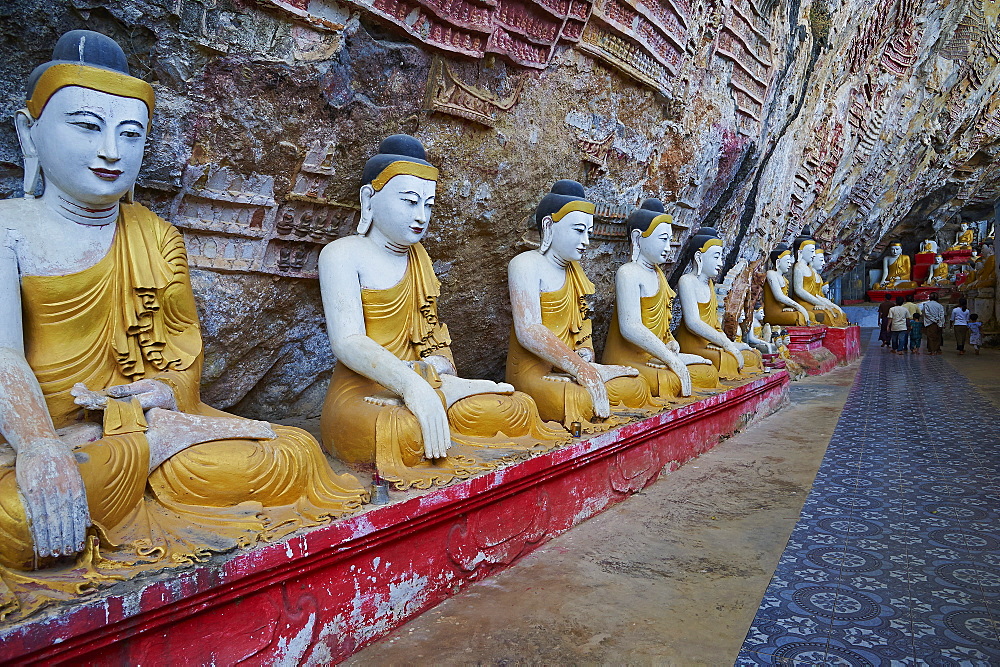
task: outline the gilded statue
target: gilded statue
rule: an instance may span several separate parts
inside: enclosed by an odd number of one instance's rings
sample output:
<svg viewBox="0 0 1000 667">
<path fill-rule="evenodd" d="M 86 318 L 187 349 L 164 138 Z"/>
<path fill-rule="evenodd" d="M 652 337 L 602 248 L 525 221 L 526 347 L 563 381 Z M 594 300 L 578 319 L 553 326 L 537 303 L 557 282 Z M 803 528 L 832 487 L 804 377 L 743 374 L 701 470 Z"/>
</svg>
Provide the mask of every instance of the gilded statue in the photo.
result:
<svg viewBox="0 0 1000 667">
<path fill-rule="evenodd" d="M 204 352 L 182 234 L 132 198 L 156 97 L 149 84 L 130 75 L 122 48 L 107 37 L 90 31 L 71 31 L 57 42 L 52 61 L 37 67 L 28 80 L 26 108 L 16 114 L 16 128 L 25 159 L 25 198 L 0 201 L 0 466 L 0 614 L 26 614 L 53 599 L 67 600 L 94 584 L 124 578 L 142 570 L 199 561 L 212 553 L 272 539 L 355 511 L 367 499 L 365 490 L 351 475 L 334 475 L 317 442 L 303 430 L 233 417 L 201 403 L 199 387 Z"/>
<path fill-rule="evenodd" d="M 825 307 L 826 321 L 827 326 L 842 327 L 848 326 L 849 322 L 845 312 L 828 298 L 829 286 L 821 277 L 825 264 L 825 251 L 817 245 L 814 249 L 814 255 L 810 263 L 813 272 L 812 281 L 807 277 L 803 279 L 803 283 L 810 292 Z"/>
<path fill-rule="evenodd" d="M 935 256 L 935 262 L 930 266 L 927 277 L 924 283 L 925 286 L 945 286 L 950 285 L 952 281 L 949 276 L 949 266 L 944 260 L 941 254 Z"/>
<path fill-rule="evenodd" d="M 692 385 L 707 391 L 718 387 L 718 372 L 709 360 L 703 357 L 682 353 L 672 333 L 671 313 L 675 293 L 669 285 L 660 265 L 672 260 L 674 224 L 672 216 L 667 214 L 661 201 L 648 198 L 626 221 L 632 248 L 631 261 L 621 266 L 616 273 L 616 306 L 602 357 L 602 363 L 629 366 L 636 369 L 647 383 L 653 396 L 663 399 L 674 399 L 692 395 Z"/>
<path fill-rule="evenodd" d="M 890 290 L 911 289 L 917 286 L 911 279 L 911 262 L 910 257 L 902 253 L 902 247 L 900 243 L 891 243 L 887 253 L 882 262 L 882 280 L 873 285 L 873 289 L 884 290 Z"/>
<path fill-rule="evenodd" d="M 360 192 L 361 213 L 357 234 L 334 241 L 324 248 L 319 259 L 320 284 L 331 346 L 338 360 L 322 411 L 321 430 L 324 446 L 348 465 L 376 475 L 399 490 L 446 484 L 494 468 L 501 463 L 551 449 L 571 439 L 559 424 L 543 423 L 532 398 L 508 384 L 457 376 L 448 326 L 438 318 L 439 283 L 423 245 L 436 195 L 438 169 L 427 161 L 425 149 L 416 138 L 406 135 L 393 135 L 382 141 L 378 152 L 364 167 Z"/>
<path fill-rule="evenodd" d="M 508 353 L 506 374 L 507 382 L 534 397 L 543 418 L 560 422 L 568 428 L 585 433 L 605 430 L 624 421 L 623 417 L 648 415 L 664 408 L 666 403 L 652 396 L 648 386 L 635 369 L 627 366 L 596 364 L 588 299 L 596 290 L 579 263 L 588 245 L 593 226 L 594 204 L 586 200 L 582 185 L 569 179 L 556 182 L 536 208 L 535 219 L 541 238 L 540 248 L 516 255 L 508 265 L 508 282 L 512 307 L 513 327 Z"/>
<path fill-rule="evenodd" d="M 846 316 L 840 308 L 825 296 L 822 289 L 824 282 L 816 266 L 823 267 L 823 260 L 816 261 L 818 247 L 807 228 L 793 241 L 793 253 L 796 259 L 792 269 L 792 283 L 791 288 L 792 298 L 809 313 L 809 319 L 828 326 L 847 326 L 848 322 Z"/>
<path fill-rule="evenodd" d="M 785 275 L 792 266 L 794 260 L 791 249 L 785 243 L 778 243 L 768 256 L 768 269 L 765 275 L 765 282 L 763 292 L 763 321 L 773 326 L 805 326 L 811 323 L 810 313 L 804 306 L 788 295 L 789 283 Z"/>
<path fill-rule="evenodd" d="M 969 224 L 961 221 L 959 230 L 956 235 L 955 244 L 948 248 L 949 251 L 953 251 L 972 250 L 972 245 L 975 240 L 975 231 L 971 229 Z"/>
<path fill-rule="evenodd" d="M 745 343 L 732 341 L 724 332 L 719 319 L 715 280 L 721 271 L 723 260 L 723 242 L 714 228 L 702 227 L 688 241 L 681 259 L 682 265 L 686 266 L 686 273 L 679 278 L 677 291 L 681 301 L 682 322 L 675 335 L 682 352 L 707 358 L 713 363 L 721 379 L 732 380 L 742 379 L 756 373 L 764 372 L 761 354 Z"/>
</svg>

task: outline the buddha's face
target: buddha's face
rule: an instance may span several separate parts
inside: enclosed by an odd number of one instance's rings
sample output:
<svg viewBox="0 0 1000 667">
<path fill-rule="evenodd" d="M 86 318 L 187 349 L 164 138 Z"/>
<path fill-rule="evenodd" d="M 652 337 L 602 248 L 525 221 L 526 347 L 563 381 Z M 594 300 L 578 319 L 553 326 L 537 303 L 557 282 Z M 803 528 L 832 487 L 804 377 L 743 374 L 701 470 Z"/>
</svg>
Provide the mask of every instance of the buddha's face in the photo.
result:
<svg viewBox="0 0 1000 667">
<path fill-rule="evenodd" d="M 713 245 L 703 252 L 699 251 L 695 254 L 696 258 L 700 257 L 701 275 L 711 279 L 716 278 L 721 270 L 723 250 L 721 246 Z"/>
<path fill-rule="evenodd" d="M 776 261 L 776 269 L 779 273 L 783 274 L 787 272 L 791 267 L 794 261 L 794 259 L 790 253 L 778 258 Z"/>
<path fill-rule="evenodd" d="M 963 231 L 967 231 L 969 227 L 968 223 L 964 222 L 960 223 L 960 231 L 965 232 Z"/>
<path fill-rule="evenodd" d="M 815 254 L 815 244 L 811 243 L 805 243 L 799 247 L 798 259 L 806 264 L 811 264 Z"/>
<path fill-rule="evenodd" d="M 399 246 L 411 246 L 421 241 L 426 234 L 433 207 L 435 202 L 436 182 L 407 174 L 400 174 L 392 178 L 377 192 L 369 185 L 362 186 L 361 193 L 362 216 L 370 218 L 372 226 L 380 232 L 390 242 Z"/>
<path fill-rule="evenodd" d="M 890 255 L 893 257 L 897 257 L 901 255 L 903 249 L 898 245 L 894 244 L 890 246 Z"/>
<path fill-rule="evenodd" d="M 548 217 L 542 221 L 549 220 L 551 224 L 551 241 L 546 253 L 565 261 L 579 261 L 589 244 L 589 237 L 593 230 L 593 215 L 580 211 L 571 211 L 565 215 L 558 221 L 553 221 Z"/>
<path fill-rule="evenodd" d="M 941 255 L 936 255 L 935 258 L 935 263 L 939 264 L 943 262 L 943 256 Z"/>
<path fill-rule="evenodd" d="M 822 271 L 825 265 L 825 253 L 815 253 L 811 263 L 812 268 L 818 271 Z"/>
<path fill-rule="evenodd" d="M 106 206 L 117 201 L 131 189 L 137 179 L 143 156 L 148 118 L 147 108 L 142 101 L 70 85 L 59 90 L 51 96 L 40 117 L 27 130 L 27 142 L 22 135 L 22 147 L 26 153 L 33 151 L 37 156 L 46 182 L 81 203 Z"/>
<path fill-rule="evenodd" d="M 663 263 L 667 261 L 671 258 L 672 250 L 672 228 L 670 224 L 666 223 L 660 223 L 648 237 L 639 236 L 638 242 L 639 246 L 640 256 L 649 263 L 654 265 Z"/>
</svg>

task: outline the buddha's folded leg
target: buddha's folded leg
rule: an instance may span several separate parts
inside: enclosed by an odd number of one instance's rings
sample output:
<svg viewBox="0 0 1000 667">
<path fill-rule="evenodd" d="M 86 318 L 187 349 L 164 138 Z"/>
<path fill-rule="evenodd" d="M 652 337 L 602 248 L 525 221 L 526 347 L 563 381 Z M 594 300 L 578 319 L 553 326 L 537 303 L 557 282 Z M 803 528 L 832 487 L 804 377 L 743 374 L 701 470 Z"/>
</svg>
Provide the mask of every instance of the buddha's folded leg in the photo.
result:
<svg viewBox="0 0 1000 667">
<path fill-rule="evenodd" d="M 447 410 L 453 439 L 461 439 L 466 443 L 486 447 L 524 449 L 544 451 L 570 439 L 567 433 L 558 422 L 543 422 L 533 399 L 524 392 L 517 391 L 510 395 L 489 393 L 471 396 L 458 401 Z"/>
<path fill-rule="evenodd" d="M 641 377 L 645 379 L 650 389 L 651 394 L 661 399 L 669 400 L 678 398 L 681 394 L 681 384 L 680 379 L 670 368 L 653 368 L 643 364 L 644 367 L 639 369 Z"/>
<path fill-rule="evenodd" d="M 805 326 L 806 322 L 801 312 L 795 309 L 789 310 L 782 310 L 775 312 L 771 311 L 766 314 L 764 321 L 773 326 Z"/>
<path fill-rule="evenodd" d="M 78 465 L 85 488 L 91 520 L 103 529 L 110 530 L 119 525 L 142 503 L 149 462 L 148 444 L 144 435 L 138 433 L 116 436 L 110 436 L 82 445 L 75 450 Z M 34 568 L 33 543 L 25 511 L 18 490 L 14 466 L 0 467 L 0 565 L 13 569 L 26 571 Z"/>
<path fill-rule="evenodd" d="M 744 362 L 743 373 L 748 374 L 758 372 L 763 372 L 763 360 L 760 352 L 751 348 L 750 350 L 743 350 L 742 353 Z"/>
<path fill-rule="evenodd" d="M 609 400 L 613 409 L 616 407 L 653 413 L 665 408 L 665 403 L 653 398 L 648 384 L 642 377 L 616 377 L 606 383 Z"/>
<path fill-rule="evenodd" d="M 221 440 L 194 445 L 175 455 L 161 465 L 150 475 L 149 486 L 158 500 L 171 506 L 220 508 L 233 507 L 246 503 L 258 504 L 264 521 L 265 538 L 269 539 L 302 527 L 318 525 L 357 510 L 366 499 L 366 492 L 353 476 L 334 474 L 314 439 L 302 429 L 271 425 L 278 437 L 267 440 Z"/>
<path fill-rule="evenodd" d="M 721 388 L 719 385 L 719 373 L 713 364 L 691 364 L 686 367 L 690 373 L 693 387 L 705 389 L 712 389 Z"/>
</svg>

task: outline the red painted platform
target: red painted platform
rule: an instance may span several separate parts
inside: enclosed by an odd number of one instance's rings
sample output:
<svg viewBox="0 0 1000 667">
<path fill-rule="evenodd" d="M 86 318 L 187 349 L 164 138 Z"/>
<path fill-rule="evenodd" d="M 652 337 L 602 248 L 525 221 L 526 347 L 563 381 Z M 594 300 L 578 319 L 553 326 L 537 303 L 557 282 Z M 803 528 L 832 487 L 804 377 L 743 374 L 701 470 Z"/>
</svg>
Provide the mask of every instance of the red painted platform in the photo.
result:
<svg viewBox="0 0 1000 667">
<path fill-rule="evenodd" d="M 0 630 L 0 663 L 33 664 L 328 664 L 340 661 L 473 582 L 500 571 L 550 539 L 638 491 L 690 459 L 711 449 L 723 438 L 774 412 L 787 402 L 788 373 L 777 371 L 707 398 L 454 485 L 407 498 L 254 550 L 218 556 L 206 563 L 125 582 L 85 602 L 51 609 L 27 622 Z"/>
<path fill-rule="evenodd" d="M 860 327 L 856 325 L 845 327 L 828 327 L 823 344 L 836 358 L 839 365 L 846 365 L 861 357 Z"/>
<path fill-rule="evenodd" d="M 826 373 L 834 369 L 837 365 L 837 357 L 823 345 L 830 327 L 822 326 L 809 326 L 803 327 L 791 326 L 787 328 L 790 340 L 788 346 L 791 357 L 802 366 L 808 375 L 818 375 Z"/>
<path fill-rule="evenodd" d="M 956 264 L 967 263 L 971 259 L 972 253 L 972 249 L 964 250 L 943 251 L 941 254 L 945 262 L 949 264 Z"/>
<path fill-rule="evenodd" d="M 913 297 L 918 288 L 911 288 L 913 289 L 889 290 L 869 290 L 865 293 L 869 300 L 869 301 L 878 303 L 884 301 L 887 294 L 894 299 L 898 296 L 907 297 Z"/>
</svg>

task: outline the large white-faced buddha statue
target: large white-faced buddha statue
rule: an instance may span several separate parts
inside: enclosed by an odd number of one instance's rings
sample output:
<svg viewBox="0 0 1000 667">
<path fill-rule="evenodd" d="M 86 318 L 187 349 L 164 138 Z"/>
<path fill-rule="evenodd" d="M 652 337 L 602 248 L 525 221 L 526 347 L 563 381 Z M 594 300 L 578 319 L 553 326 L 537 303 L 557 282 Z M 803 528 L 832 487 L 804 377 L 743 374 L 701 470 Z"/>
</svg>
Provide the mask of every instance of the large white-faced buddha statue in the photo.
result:
<svg viewBox="0 0 1000 667">
<path fill-rule="evenodd" d="M 765 275 L 765 281 L 763 289 L 763 321 L 773 326 L 805 326 L 811 322 L 810 313 L 804 306 L 789 296 L 789 282 L 785 276 L 792 266 L 794 259 L 791 249 L 785 243 L 778 243 L 768 256 L 768 269 Z"/>
<path fill-rule="evenodd" d="M 723 242 L 714 228 L 702 227 L 689 239 L 681 259 L 688 271 L 679 278 L 677 291 L 681 300 L 682 322 L 675 335 L 682 352 L 706 358 L 712 362 L 722 379 L 735 380 L 764 371 L 760 353 L 745 343 L 732 341 L 723 330 L 718 313 L 718 302 L 715 283 L 723 264 Z"/>
<path fill-rule="evenodd" d="M 508 281 L 512 305 L 513 327 L 507 359 L 506 379 L 515 387 L 530 394 L 535 400 L 543 418 L 561 422 L 569 429 L 577 424 L 583 433 L 603 430 L 622 422 L 622 416 L 641 416 L 663 409 L 666 403 L 652 396 L 646 383 L 632 367 L 596 363 L 587 298 L 596 290 L 579 263 L 588 245 L 593 226 L 594 205 L 585 198 L 582 184 L 569 180 L 558 180 L 536 208 L 535 217 L 541 236 L 540 248 L 516 255 L 508 265 Z"/>
<path fill-rule="evenodd" d="M 400 490 L 446 484 L 492 468 L 504 461 L 551 449 L 571 439 L 560 425 L 543 423 L 531 398 L 508 384 L 459 378 L 453 360 L 449 330 L 437 315 L 440 285 L 423 244 L 435 200 L 438 170 L 427 161 L 423 145 L 410 135 L 394 135 L 382 141 L 378 153 L 365 165 L 360 193 L 361 215 L 357 234 L 334 241 L 323 249 L 319 262 L 320 283 L 331 346 L 338 360 L 322 411 L 321 428 L 324 446 L 346 463 L 358 469 L 374 473 Z"/>
<path fill-rule="evenodd" d="M 671 312 L 676 294 L 669 285 L 660 265 L 673 260 L 673 217 L 665 213 L 663 203 L 656 199 L 648 199 L 628 217 L 627 226 L 632 248 L 631 261 L 621 266 L 616 273 L 616 306 L 602 358 L 603 363 L 629 366 L 637 369 L 655 397 L 666 399 L 691 396 L 693 387 L 710 390 L 718 387 L 718 372 L 707 358 L 682 353 L 672 333 Z"/>
<path fill-rule="evenodd" d="M 154 90 L 143 80 L 130 76 L 124 53 L 111 39 L 90 31 L 72 31 L 57 41 L 52 61 L 34 70 L 27 84 L 27 108 L 17 113 L 16 126 L 25 159 L 25 198 L 0 201 L 0 617 L 10 611 L 26 613 L 52 599 L 68 599 L 87 585 L 66 575 L 67 568 L 86 573 L 89 583 L 121 579 L 141 570 L 202 560 L 210 553 L 280 537 L 300 527 L 317 525 L 358 509 L 367 495 L 354 477 L 333 474 L 317 442 L 302 430 L 229 416 L 201 402 L 199 385 L 204 352 L 181 233 L 131 198 L 154 108 Z"/>
</svg>

